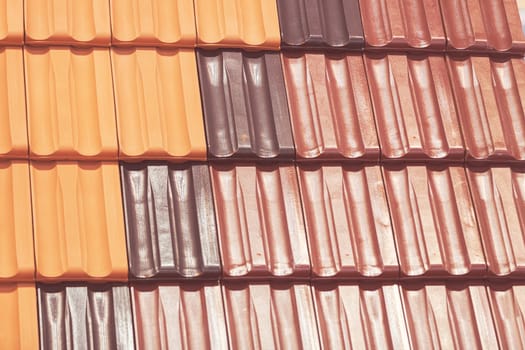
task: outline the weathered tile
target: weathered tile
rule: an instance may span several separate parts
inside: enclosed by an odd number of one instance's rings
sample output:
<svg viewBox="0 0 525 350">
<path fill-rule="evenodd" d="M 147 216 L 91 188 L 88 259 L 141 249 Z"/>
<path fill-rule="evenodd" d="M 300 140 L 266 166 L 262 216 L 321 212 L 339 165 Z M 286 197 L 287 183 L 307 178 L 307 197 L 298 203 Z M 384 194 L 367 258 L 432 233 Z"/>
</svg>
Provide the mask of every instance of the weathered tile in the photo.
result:
<svg viewBox="0 0 525 350">
<path fill-rule="evenodd" d="M 0 308 L 2 311 L 2 317 L 0 317 L 0 345 L 6 349 L 37 349 L 39 341 L 36 292 L 34 284 L 18 283 L 4 284 L 3 282 L 0 286 Z"/>
<path fill-rule="evenodd" d="M 492 283 L 487 286 L 487 291 L 492 308 L 493 316 L 493 320 L 496 328 L 499 344 L 501 349 L 521 348 L 525 348 L 525 323 L 523 317 L 525 310 L 525 285 L 522 284 L 498 283 Z"/>
</svg>

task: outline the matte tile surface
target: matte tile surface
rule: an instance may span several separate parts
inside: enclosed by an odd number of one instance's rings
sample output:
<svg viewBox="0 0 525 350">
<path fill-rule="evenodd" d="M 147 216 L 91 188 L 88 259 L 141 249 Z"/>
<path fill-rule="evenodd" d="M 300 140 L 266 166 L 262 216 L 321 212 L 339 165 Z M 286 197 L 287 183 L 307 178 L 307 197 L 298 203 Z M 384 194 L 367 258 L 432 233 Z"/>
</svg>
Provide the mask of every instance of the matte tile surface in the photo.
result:
<svg viewBox="0 0 525 350">
<path fill-rule="evenodd" d="M 0 308 L 2 311 L 2 317 L 0 317 L 0 345 L 6 349 L 37 349 L 39 341 L 36 292 L 34 284 L 14 283 L 10 284 L 0 284 Z"/>
<path fill-rule="evenodd" d="M 497 332 L 498 340 L 500 348 L 507 349 L 515 347 L 519 348 L 525 346 L 525 325 L 523 315 L 525 308 L 525 285 L 521 284 L 500 283 L 496 284 L 494 283 L 487 286 L 487 291 L 492 308 L 494 322 Z"/>
<path fill-rule="evenodd" d="M 2 26 L 0 30 L 0 43 L 10 45 L 22 45 L 24 41 L 24 29 L 23 0 L 3 0 L 0 12 L 0 22 Z"/>
</svg>

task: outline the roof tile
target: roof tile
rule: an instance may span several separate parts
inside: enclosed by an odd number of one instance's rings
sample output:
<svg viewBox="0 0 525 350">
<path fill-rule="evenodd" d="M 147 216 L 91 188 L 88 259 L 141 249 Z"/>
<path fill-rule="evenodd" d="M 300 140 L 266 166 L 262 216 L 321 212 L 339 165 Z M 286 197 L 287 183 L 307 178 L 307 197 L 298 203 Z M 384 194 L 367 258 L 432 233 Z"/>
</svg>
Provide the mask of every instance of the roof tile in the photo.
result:
<svg viewBox="0 0 525 350">
<path fill-rule="evenodd" d="M 521 284 L 500 283 L 487 285 L 487 290 L 493 313 L 493 318 L 497 332 L 499 344 L 501 349 L 509 349 L 515 346 L 519 346 L 525 344 L 525 324 L 523 319 L 523 315 L 525 311 L 525 285 Z"/>
<path fill-rule="evenodd" d="M 118 164 L 105 162 L 32 162 L 31 169 L 34 232 L 36 252 L 37 281 L 80 280 L 127 280 L 127 262 L 124 223 L 122 208 Z"/>
<path fill-rule="evenodd" d="M 379 166 L 367 167 L 344 165 L 300 165 L 298 170 L 304 213 L 309 241 L 310 254 L 312 258 L 312 272 L 314 277 L 391 277 L 397 277 L 399 270 L 384 188 Z"/>
<path fill-rule="evenodd" d="M 379 157 L 379 147 L 365 70 L 361 55 L 355 55 L 312 53 L 283 53 L 282 59 L 294 138 L 298 160 L 319 159 L 344 159 L 377 161 Z"/>
<path fill-rule="evenodd" d="M 22 45 L 24 41 L 24 29 L 23 0 L 5 0 L 0 11 L 0 21 L 1 25 L 0 36 L 0 43 L 3 45 Z"/>
<path fill-rule="evenodd" d="M 156 159 L 181 160 L 204 160 L 206 156 L 206 144 L 194 50 L 188 49 L 173 50 L 146 48 L 113 48 L 112 52 L 113 72 L 114 72 L 117 119 L 121 159 L 133 160 Z"/>
<path fill-rule="evenodd" d="M 211 173 L 224 277 L 268 277 L 272 276 L 305 277 L 309 275 L 310 267 L 296 171 L 294 165 L 236 165 L 211 165 Z"/>
</svg>

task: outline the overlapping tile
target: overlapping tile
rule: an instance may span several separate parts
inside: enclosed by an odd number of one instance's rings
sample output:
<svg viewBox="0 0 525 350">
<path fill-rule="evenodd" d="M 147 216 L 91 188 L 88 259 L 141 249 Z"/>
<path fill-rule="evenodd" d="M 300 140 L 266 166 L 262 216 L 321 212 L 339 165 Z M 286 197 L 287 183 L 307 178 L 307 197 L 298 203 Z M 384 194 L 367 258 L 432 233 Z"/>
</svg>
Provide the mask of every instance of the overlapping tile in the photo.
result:
<svg viewBox="0 0 525 350">
<path fill-rule="evenodd" d="M 354 278 L 381 277 L 394 278 L 398 277 L 399 270 L 384 188 L 379 166 L 367 167 L 344 165 L 300 165 L 298 170 L 305 221 L 308 235 L 313 277 L 328 278 L 333 277 Z"/>
<path fill-rule="evenodd" d="M 258 284 L 237 283 L 223 285 L 223 291 L 224 305 L 228 328 L 229 345 L 231 349 L 269 349 L 273 348 L 288 349 L 319 349 L 319 340 L 315 321 L 316 319 L 309 285 L 303 284 L 290 284 L 286 283 Z"/>
<path fill-rule="evenodd" d="M 108 0 L 24 0 L 25 12 L 25 42 L 34 45 L 55 45 L 92 46 L 109 46 L 111 33 L 110 24 L 110 13 Z"/>
<path fill-rule="evenodd" d="M 194 51 L 190 49 L 170 50 L 149 48 L 112 48 L 112 57 L 119 143 L 120 149 L 120 158 L 129 160 L 164 159 L 173 161 L 190 160 L 204 160 L 206 156 L 206 145 Z"/>
<path fill-rule="evenodd" d="M 242 48 L 254 50 L 262 50 L 267 49 L 278 50 L 280 46 L 280 38 L 278 14 L 276 1 L 258 0 L 243 1 L 235 0 L 194 0 L 196 26 L 197 30 L 197 45 L 201 47 Z"/>
<path fill-rule="evenodd" d="M 23 0 L 4 0 L 0 12 L 0 21 L 1 25 L 0 36 L 0 44 L 5 45 L 22 45 L 24 41 L 24 31 Z"/>
<path fill-rule="evenodd" d="M 84 348 L 125 350 L 134 348 L 133 329 L 129 289 L 126 285 L 60 285 L 38 285 L 38 291 L 40 330 L 40 346 L 44 349 L 67 349 Z"/>
<path fill-rule="evenodd" d="M 398 285 L 356 285 L 334 284 L 321 284 L 312 287 L 316 309 L 320 340 L 322 349 L 409 349 L 409 344 Z"/>
<path fill-rule="evenodd" d="M 326 1 L 308 0 L 277 0 L 282 42 L 282 45 L 287 48 L 332 49 L 342 49 L 359 50 L 363 48 L 363 32 L 358 0 L 330 0 Z"/>
<path fill-rule="evenodd" d="M 122 46 L 161 46 L 184 47 L 191 47 L 195 46 L 196 40 L 196 33 L 194 19 L 194 14 L 193 1 L 181 0 L 172 0 L 168 1 L 156 0 L 111 0 L 111 9 L 112 44 Z"/>
<path fill-rule="evenodd" d="M 402 276 L 409 277 L 448 278 L 483 277 L 486 271 L 486 266 L 467 181 L 463 167 L 429 166 L 413 166 L 394 165 L 382 168 L 394 231 L 396 244 Z"/>
<path fill-rule="evenodd" d="M 523 318 L 523 314 L 525 310 L 525 285 L 521 284 L 500 283 L 494 284 L 487 285 L 487 291 L 492 308 L 493 316 L 498 338 L 500 348 L 505 349 L 524 347 L 525 343 L 525 323 Z"/>
<path fill-rule="evenodd" d="M 295 155 L 280 57 L 278 53 L 252 53 L 237 51 L 224 51 L 198 51 L 199 73 L 209 153 L 210 157 L 218 159 L 226 158 L 247 159 L 292 159 Z"/>
<path fill-rule="evenodd" d="M 109 49 L 47 48 L 25 47 L 26 94 L 28 117 L 30 156 L 34 159 L 117 159 L 117 140 Z"/>
<path fill-rule="evenodd" d="M 370 53 L 365 56 L 365 64 L 377 125 L 379 141 L 383 160 L 452 161 L 463 161 L 465 152 L 454 106 L 454 102 L 444 56 L 412 55 L 398 55 L 374 54 Z"/>
<path fill-rule="evenodd" d="M 366 0 L 359 2 L 363 19 L 363 28 L 367 49 L 408 50 L 443 51 L 446 45 L 446 39 L 440 12 L 439 0 L 427 0 L 419 1 L 403 0 L 399 1 L 379 0 Z"/>
<path fill-rule="evenodd" d="M 525 38 L 520 19 L 516 0 L 487 1 L 483 0 L 440 0 L 443 20 L 447 37 L 447 51 L 467 51 L 481 53 L 499 53 L 503 52 L 520 53 L 525 52 Z"/>
<path fill-rule="evenodd" d="M 523 0 L 517 0 L 518 7 L 520 20 L 521 20 L 521 27 L 524 34 L 525 32 L 525 1 Z"/>
<path fill-rule="evenodd" d="M 0 284 L 0 308 L 2 311 L 2 317 L 0 317 L 0 343 L 3 348 L 10 349 L 34 349 L 38 348 L 39 341 L 37 311 L 37 303 L 35 285 L 28 283 L 12 283 L 8 284 Z"/>
<path fill-rule="evenodd" d="M 464 137 L 467 154 L 467 161 L 486 161 L 503 163 L 525 160 L 525 60 L 518 58 L 456 57 L 447 57 L 455 97 Z"/>
<path fill-rule="evenodd" d="M 283 277 L 289 278 L 309 277 L 310 267 L 296 171 L 294 165 L 212 165 L 210 170 L 213 189 L 224 278 L 246 278 Z"/>
<path fill-rule="evenodd" d="M 337 159 L 345 159 L 379 161 L 379 147 L 365 70 L 361 55 L 353 55 L 321 53 L 283 53 L 282 60 L 293 133 L 298 160 Z"/>
<path fill-rule="evenodd" d="M 113 280 L 127 280 L 127 265 L 126 246 L 118 167 L 117 163 L 103 162 L 32 162 L 31 167 L 31 177 L 34 233 L 36 255 L 37 281 Z"/>
<path fill-rule="evenodd" d="M 186 283 L 182 285 L 168 284 L 135 285 L 131 288 L 135 329 L 135 338 L 137 349 L 228 349 L 228 341 L 225 318 L 220 286 L 216 284 L 190 284 Z"/>
<path fill-rule="evenodd" d="M 217 278 L 220 273 L 220 266 L 215 218 L 209 173 L 207 164 L 181 165 L 152 164 L 124 164 L 121 169 L 129 254 L 130 276 L 138 278 L 149 278 L 153 277 L 173 279 L 179 277 Z"/>
</svg>

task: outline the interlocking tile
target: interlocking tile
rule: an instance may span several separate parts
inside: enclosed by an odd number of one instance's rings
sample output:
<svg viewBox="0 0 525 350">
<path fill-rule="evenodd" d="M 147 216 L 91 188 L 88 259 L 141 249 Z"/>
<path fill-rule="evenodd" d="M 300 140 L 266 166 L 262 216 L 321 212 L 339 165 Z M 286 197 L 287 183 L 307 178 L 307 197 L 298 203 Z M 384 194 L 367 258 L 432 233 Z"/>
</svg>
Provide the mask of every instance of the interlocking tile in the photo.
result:
<svg viewBox="0 0 525 350">
<path fill-rule="evenodd" d="M 181 0 L 111 0 L 112 45 L 151 46 L 164 46 L 191 47 L 195 46 L 196 40 L 196 33 L 194 19 L 194 14 L 193 1 Z"/>
<path fill-rule="evenodd" d="M 123 195 L 127 227 L 129 262 L 131 276 L 139 278 L 162 277 L 217 277 L 220 272 L 220 266 L 215 219 L 209 172 L 206 164 L 183 165 L 149 164 L 125 164 L 121 167 Z"/>
<path fill-rule="evenodd" d="M 467 151 L 467 160 L 474 161 L 508 162 L 525 160 L 525 87 L 525 60 L 516 58 L 458 57 L 448 57 L 447 59 L 457 106 Z"/>
<path fill-rule="evenodd" d="M 206 145 L 195 57 L 195 53 L 190 49 L 173 50 L 129 48 L 130 49 L 112 49 L 112 57 L 119 142 L 121 159 L 134 159 L 203 160 L 206 156 Z"/>
<path fill-rule="evenodd" d="M 41 281 L 76 280 L 127 280 L 127 263 L 125 235 L 118 166 L 116 163 L 102 162 L 32 162 L 31 173 L 34 232 L 36 253 L 37 279 Z"/>
<path fill-rule="evenodd" d="M 525 49 L 525 37 L 523 32 L 516 0 L 501 0 L 497 1 L 475 0 L 440 0 L 444 24 L 447 35 L 447 50 L 451 51 L 462 50 L 477 52 L 516 52 L 523 53 Z"/>
<path fill-rule="evenodd" d="M 236 51 L 224 51 L 198 51 L 199 73 L 209 153 L 212 158 L 235 158 L 252 159 L 283 158 L 292 159 L 294 155 L 294 148 L 286 97 L 285 86 L 279 53 L 251 53 Z"/>
<path fill-rule="evenodd" d="M 28 158 L 28 151 L 26 115 L 24 84 L 23 52 L 21 48 L 12 48 L 6 47 L 0 49 L 0 85 L 1 89 L 0 98 L 0 158 Z"/>
<path fill-rule="evenodd" d="M 302 48 L 351 49 L 358 50 L 363 48 L 363 32 L 358 0 L 326 0 L 322 1 L 312 0 L 278 0 L 277 4 L 282 37 L 282 45 L 288 48 Z"/>
<path fill-rule="evenodd" d="M 110 42 L 110 14 L 108 0 L 25 0 L 25 41 L 30 44 L 51 45 L 51 44 L 62 45 L 87 46 L 109 46 Z"/>
<path fill-rule="evenodd" d="M 486 271 L 485 261 L 467 181 L 463 167 L 414 166 L 393 165 L 382 169 L 384 177 L 402 275 L 406 277 L 421 277 L 442 278 L 457 277 L 464 278 L 466 274 L 481 277 Z"/>
<path fill-rule="evenodd" d="M 228 349 L 228 340 L 226 330 L 226 325 L 220 286 L 208 284 L 187 284 L 182 285 L 166 284 L 135 285 L 131 288 L 137 349 Z"/>
<path fill-rule="evenodd" d="M 300 196 L 295 167 L 291 165 L 214 165 L 210 168 L 214 197 L 224 277 L 305 277 L 309 275 L 310 269 L 305 229 L 301 208 Z"/>
<path fill-rule="evenodd" d="M 524 34 L 525 34 L 525 0 L 517 0 L 518 7 L 519 11 L 519 15 L 521 22 L 521 27 Z"/>
<path fill-rule="evenodd" d="M 399 270 L 384 188 L 379 166 L 367 167 L 344 165 L 301 165 L 298 169 L 304 214 L 308 234 L 310 254 L 312 262 L 312 272 L 314 277 L 391 277 L 397 277 Z"/>
<path fill-rule="evenodd" d="M 367 54 L 365 58 L 365 65 L 367 72 L 378 131 L 379 140 L 383 159 L 388 161 L 396 159 L 426 161 L 448 160 L 463 161 L 464 157 L 464 149 L 460 129 L 458 123 L 446 64 L 443 56 Z"/>
<path fill-rule="evenodd" d="M 23 0 L 5 0 L 2 5 L 3 5 L 0 11 L 0 21 L 1 25 L 0 34 L 0 43 L 3 45 L 22 45 L 24 41 L 24 29 L 23 6 Z"/>
<path fill-rule="evenodd" d="M 315 323 L 316 319 L 309 285 L 303 284 L 289 284 L 285 283 L 263 284 L 255 284 L 240 283 L 223 285 L 223 294 L 225 310 L 228 327 L 228 335 L 231 349 L 270 349 L 274 348 L 289 349 L 319 349 L 319 340 Z"/>
<path fill-rule="evenodd" d="M 312 287 L 313 291 L 322 349 L 409 349 L 409 344 L 400 297 L 399 287 L 395 285 L 355 285 L 333 284 L 322 284 Z"/>
<path fill-rule="evenodd" d="M 231 47 L 262 50 L 267 49 L 278 50 L 280 45 L 280 33 L 276 1 L 260 0 L 241 1 L 237 0 L 194 0 L 197 34 L 197 46 L 202 47 Z"/>
<path fill-rule="evenodd" d="M 464 349 L 468 348 L 483 349 L 497 349 L 498 345 L 487 294 L 484 285 L 457 283 L 448 285 L 440 284 L 409 284 L 401 286 L 403 303 L 409 336 L 412 349 L 427 349 L 431 348 L 452 349 Z"/>
<path fill-rule="evenodd" d="M 16 284 L 0 284 L 0 308 L 2 311 L 2 317 L 0 317 L 0 344 L 2 348 L 9 349 L 37 349 L 39 340 L 38 327 L 36 293 L 34 284 L 26 284 L 22 283 Z"/>
<path fill-rule="evenodd" d="M 467 172 L 484 248 L 489 272 L 493 276 L 514 276 L 524 278 L 525 272 L 525 168 L 511 168 L 469 168 Z"/>
<path fill-rule="evenodd" d="M 379 147 L 363 60 L 361 55 L 355 55 L 311 53 L 283 53 L 282 59 L 293 133 L 298 160 L 319 159 L 349 159 L 378 161 L 379 157 Z"/>
<path fill-rule="evenodd" d="M 440 12 L 439 0 L 426 0 L 420 1 L 404 0 L 400 1 L 382 0 L 366 0 L 360 2 L 366 46 L 369 49 L 379 49 L 386 48 L 391 50 L 422 49 L 426 51 L 441 51 L 445 49 L 446 40 Z"/>
<path fill-rule="evenodd" d="M 131 309 L 129 289 L 126 285 L 39 285 L 38 291 L 40 330 L 40 344 L 42 349 L 108 349 L 125 350 L 134 348 L 133 335 L 133 324 Z"/>
<path fill-rule="evenodd" d="M 26 88 L 29 132 L 30 156 L 34 159 L 84 159 L 117 159 L 117 140 L 109 49 L 47 48 L 25 47 Z"/>
<path fill-rule="evenodd" d="M 525 310 L 525 285 L 521 284 L 498 283 L 487 286 L 487 290 L 493 313 L 493 318 L 497 332 L 499 344 L 501 349 L 510 349 L 517 346 L 525 344 L 525 323 L 523 317 Z"/>
</svg>

